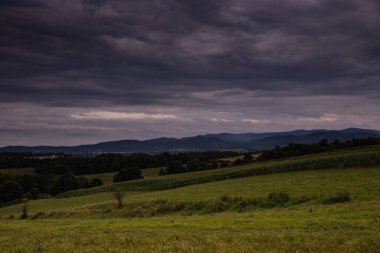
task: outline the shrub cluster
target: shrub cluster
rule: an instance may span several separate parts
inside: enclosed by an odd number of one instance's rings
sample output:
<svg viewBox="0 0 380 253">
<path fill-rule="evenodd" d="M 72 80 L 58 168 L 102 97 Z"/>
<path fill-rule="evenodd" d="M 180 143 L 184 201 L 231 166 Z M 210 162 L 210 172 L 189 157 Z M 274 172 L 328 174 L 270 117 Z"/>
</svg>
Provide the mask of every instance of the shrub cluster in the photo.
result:
<svg viewBox="0 0 380 253">
<path fill-rule="evenodd" d="M 284 207 L 314 201 L 327 204 L 351 201 L 350 193 L 346 191 L 343 191 L 327 197 L 328 198 L 320 198 L 316 195 L 308 196 L 303 196 L 291 198 L 287 192 L 272 192 L 268 194 L 266 198 L 245 198 L 240 196 L 236 197 L 233 197 L 225 195 L 210 201 L 205 201 L 191 202 L 193 201 L 182 202 L 157 199 L 157 200 L 143 202 L 133 203 L 126 206 L 127 216 L 132 217 L 148 217 L 158 215 L 162 215 L 175 212 L 182 212 L 185 214 L 199 213 L 203 214 L 210 213 L 215 213 L 227 211 L 235 211 L 240 212 L 250 210 L 257 208 L 267 208 Z"/>
<path fill-rule="evenodd" d="M 321 202 L 325 204 L 341 203 L 346 202 L 350 202 L 351 200 L 351 193 L 345 190 L 335 193 L 334 195 L 330 195 Z"/>
<path fill-rule="evenodd" d="M 236 211 L 240 212 L 251 209 L 258 208 L 267 208 L 280 207 L 292 204 L 290 196 L 284 192 L 273 192 L 268 194 L 267 198 L 245 198 L 240 196 L 236 197 L 233 197 L 225 195 L 210 201 L 202 201 L 194 202 L 190 201 L 186 202 L 179 202 L 159 199 L 151 201 L 141 202 L 129 204 L 126 209 L 128 216 L 137 217 L 146 217 L 176 212 L 184 212 L 188 214 L 195 213 L 214 213 L 226 211 Z M 300 199 L 295 198 L 293 203 L 300 203 Z"/>
<path fill-rule="evenodd" d="M 149 201 L 136 202 L 127 204 L 123 203 L 123 190 L 114 191 L 114 197 L 117 201 L 117 209 L 124 208 L 120 211 L 112 212 L 108 205 L 98 205 L 90 207 L 86 207 L 86 214 L 89 208 L 103 212 L 103 217 L 110 215 L 113 217 L 149 217 L 177 213 L 185 215 L 218 213 L 227 211 L 236 212 L 242 212 L 262 208 L 271 209 L 269 208 L 287 207 L 312 201 L 324 204 L 331 204 L 341 202 L 346 202 L 351 200 L 350 193 L 346 191 L 338 192 L 332 195 L 325 196 L 321 195 L 319 196 L 315 195 L 294 197 L 290 197 L 288 193 L 284 192 L 270 192 L 267 197 L 257 198 L 247 198 L 240 196 L 231 196 L 225 195 L 218 198 L 207 201 L 173 201 L 160 199 Z M 42 212 L 37 213 L 31 216 L 32 219 L 67 217 L 81 213 L 81 209 L 76 212 L 67 212 L 63 211 L 46 213 Z"/>
</svg>

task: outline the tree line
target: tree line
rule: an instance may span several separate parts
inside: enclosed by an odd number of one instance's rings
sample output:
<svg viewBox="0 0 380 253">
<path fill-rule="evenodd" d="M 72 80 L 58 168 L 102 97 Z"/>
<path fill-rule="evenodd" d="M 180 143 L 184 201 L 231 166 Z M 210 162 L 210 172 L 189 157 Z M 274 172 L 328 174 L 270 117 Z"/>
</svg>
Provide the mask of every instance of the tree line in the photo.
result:
<svg viewBox="0 0 380 253">
<path fill-rule="evenodd" d="M 297 144 L 291 143 L 287 146 L 283 147 L 276 146 L 274 149 L 265 151 L 259 156 L 257 160 L 266 160 L 287 158 L 295 156 L 319 153 L 329 151 L 341 149 L 346 148 L 350 148 L 367 146 L 380 144 L 380 138 L 374 138 L 370 137 L 365 139 L 355 139 L 343 141 L 336 140 L 330 143 L 325 139 L 323 139 L 317 143 L 309 144 Z"/>
<path fill-rule="evenodd" d="M 34 167 L 44 162 L 43 161 L 43 160 L 36 157 L 31 153 L 0 153 L 0 169 L 13 168 L 27 168 Z"/>
<path fill-rule="evenodd" d="M 102 154 L 93 156 L 83 155 L 67 155 L 61 154 L 55 158 L 49 159 L 43 159 L 35 158 L 30 154 L 2 154 L 1 158 L 8 161 L 14 161 L 6 164 L 11 168 L 35 166 L 35 174 L 20 175 L 0 173 L 0 204 L 24 197 L 34 199 L 50 195 L 54 196 L 65 191 L 94 187 L 104 184 L 100 179 L 95 178 L 90 181 L 81 175 L 113 172 L 117 172 L 114 177 L 114 182 L 118 182 L 138 179 L 142 178 L 141 173 L 141 169 L 156 167 L 167 167 L 173 169 L 173 164 L 189 165 L 188 168 L 194 170 L 212 168 L 207 164 L 211 164 L 217 159 L 237 155 L 237 152 L 226 151 L 224 152 L 206 152 L 200 153 L 196 152 L 175 154 L 165 153 L 152 155 L 148 154 Z M 188 171 L 187 169 L 180 172 L 182 173 Z M 21 162 L 16 162 L 18 158 Z"/>
<path fill-rule="evenodd" d="M 211 152 L 195 152 L 172 154 L 167 152 L 159 154 L 141 154 L 137 153 L 131 154 L 114 154 L 110 153 L 93 156 L 82 156 L 66 155 L 53 159 L 46 159 L 41 163 L 36 166 L 35 171 L 38 174 L 62 174 L 68 172 L 70 172 L 76 175 L 106 173 L 120 171 L 124 169 L 141 169 L 157 167 L 166 167 L 174 161 L 177 161 L 183 164 L 187 164 L 189 161 L 198 160 L 209 162 L 219 159 L 240 154 L 239 152 L 231 151 Z"/>
<path fill-rule="evenodd" d="M 51 195 L 53 196 L 66 191 L 87 188 L 99 186 L 103 184 L 101 180 L 97 178 L 90 180 L 84 177 L 78 176 L 68 172 L 61 175 L 49 175 L 27 174 L 23 175 L 5 174 L 0 174 L 0 204 L 24 197 L 30 199 L 35 199 Z"/>
<path fill-rule="evenodd" d="M 227 167 L 233 165 L 239 165 L 253 162 L 253 158 L 251 153 L 247 152 L 248 153 L 244 153 L 243 157 L 239 158 L 232 162 L 224 160 L 210 159 L 206 157 L 202 158 L 194 159 L 189 159 L 185 161 L 178 160 L 174 160 L 170 161 L 166 167 L 161 169 L 159 173 L 160 176 L 164 175 L 191 172 L 203 170 L 208 170 Z M 235 155 L 240 155 L 243 153 L 239 153 Z"/>
</svg>

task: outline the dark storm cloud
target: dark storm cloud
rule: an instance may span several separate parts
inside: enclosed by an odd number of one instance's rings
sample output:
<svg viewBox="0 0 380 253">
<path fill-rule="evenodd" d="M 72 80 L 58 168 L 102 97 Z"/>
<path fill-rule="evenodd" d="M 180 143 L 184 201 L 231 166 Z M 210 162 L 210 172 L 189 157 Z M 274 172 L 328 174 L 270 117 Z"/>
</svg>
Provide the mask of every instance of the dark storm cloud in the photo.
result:
<svg viewBox="0 0 380 253">
<path fill-rule="evenodd" d="M 110 92 L 101 97 L 106 101 L 113 97 L 112 90 L 141 87 L 175 87 L 182 85 L 193 88 L 215 89 L 235 87 L 252 90 L 290 89 L 307 86 L 318 93 L 331 92 L 319 83 L 340 80 L 352 80 L 339 90 L 347 93 L 356 88 L 352 81 L 377 76 L 379 72 L 380 33 L 379 6 L 377 1 L 315 1 L 309 0 L 291 1 L 100 1 L 50 1 L 46 2 L 28 1 L 4 2 L 1 12 L 3 32 L 1 33 L 2 93 L 10 99 L 19 100 L 6 86 L 19 86 L 24 91 L 26 85 L 42 95 L 61 91 L 62 95 L 76 93 L 70 86 L 76 87 L 85 81 L 91 81 L 96 86 L 106 87 Z M 80 93 L 84 98 L 94 96 L 90 84 L 87 92 Z M 289 80 L 291 84 L 279 87 L 277 80 Z M 377 86 L 378 78 L 367 83 L 369 87 Z"/>
<path fill-rule="evenodd" d="M 313 119 L 326 123 L 341 122 L 331 127 L 342 127 L 345 121 L 336 119 L 335 115 L 344 114 L 349 123 L 355 121 L 354 116 L 364 112 L 349 106 L 349 100 L 362 101 L 368 115 L 379 117 L 375 112 L 380 94 L 380 3 L 376 0 L 207 0 L 202 1 L 172 0 L 140 0 L 122 1 L 88 0 L 78 1 L 48 0 L 6 0 L 0 2 L 0 101 L 7 110 L 29 107 L 35 107 L 42 111 L 57 109 L 32 124 L 37 130 L 41 122 L 55 126 L 58 120 L 50 117 L 65 107 L 83 114 L 88 109 L 111 112 L 120 111 L 130 113 L 136 111 L 154 114 L 169 111 L 183 120 L 187 112 L 201 123 L 193 127 L 205 132 L 212 131 L 202 119 L 211 119 L 215 113 L 224 113 L 213 121 L 237 126 L 230 131 L 246 131 L 248 122 L 262 124 L 270 122 L 278 129 L 296 127 L 292 125 L 281 127 L 268 115 L 290 121 L 295 117 L 301 117 L 300 127 L 313 127 Z M 4 118 L 20 127 L 0 126 L 0 131 L 22 131 L 26 128 L 20 121 L 28 121 L 28 113 L 13 117 L 3 110 Z M 70 115 L 77 115 L 72 111 L 60 114 L 70 124 L 77 126 Z M 380 128 L 377 117 L 366 120 L 368 126 Z M 142 139 L 155 131 L 148 127 L 138 135 Z M 318 105 L 301 106 L 306 101 L 310 103 L 323 101 L 326 106 Z M 179 132 L 186 132 L 186 122 L 182 129 L 166 127 Z M 245 125 L 238 127 L 236 121 L 243 121 Z M 95 130 L 104 131 L 102 123 L 97 123 L 100 128 Z M 89 124 L 78 126 L 85 129 Z M 162 108 L 155 111 L 151 108 Z"/>
</svg>

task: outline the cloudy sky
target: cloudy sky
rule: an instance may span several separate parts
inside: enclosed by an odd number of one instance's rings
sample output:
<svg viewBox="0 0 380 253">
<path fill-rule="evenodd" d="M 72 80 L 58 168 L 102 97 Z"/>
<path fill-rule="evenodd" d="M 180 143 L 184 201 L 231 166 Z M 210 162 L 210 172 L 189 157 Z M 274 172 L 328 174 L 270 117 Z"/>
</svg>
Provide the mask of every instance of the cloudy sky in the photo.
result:
<svg viewBox="0 0 380 253">
<path fill-rule="evenodd" d="M 157 0 L 1 0 L 0 8 L 0 145 L 72 145 L 122 139 L 145 139 L 164 136 L 179 137 L 218 132 L 257 132 L 320 128 L 337 129 L 352 127 L 380 129 L 380 2 L 375 0 Z"/>
</svg>

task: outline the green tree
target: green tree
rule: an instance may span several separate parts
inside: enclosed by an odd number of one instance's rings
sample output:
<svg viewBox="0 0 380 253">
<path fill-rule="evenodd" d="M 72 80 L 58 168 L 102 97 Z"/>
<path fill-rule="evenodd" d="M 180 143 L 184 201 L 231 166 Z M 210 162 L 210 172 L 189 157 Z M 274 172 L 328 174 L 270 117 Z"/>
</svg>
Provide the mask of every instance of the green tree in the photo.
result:
<svg viewBox="0 0 380 253">
<path fill-rule="evenodd" d="M 15 181 L 7 181 L 2 185 L 0 187 L 0 202 L 2 203 L 17 199 L 21 198 L 23 193 L 23 190 L 19 184 Z"/>
<path fill-rule="evenodd" d="M 103 185 L 103 183 L 101 179 L 97 178 L 93 178 L 90 183 L 91 187 L 95 187 Z"/>
<path fill-rule="evenodd" d="M 181 161 L 177 160 L 175 160 L 171 161 L 168 165 L 167 170 L 167 174 L 172 174 L 181 173 L 186 171 L 186 169 L 183 165 Z"/>
<path fill-rule="evenodd" d="M 253 157 L 252 157 L 251 153 L 245 153 L 244 156 L 244 161 L 247 162 L 252 162 L 253 161 Z"/>
<path fill-rule="evenodd" d="M 29 194 L 32 199 L 36 199 L 39 198 L 40 194 L 40 190 L 39 192 L 38 188 L 34 187 L 30 190 Z"/>
<path fill-rule="evenodd" d="M 141 170 L 140 170 L 136 168 L 127 168 L 118 172 L 114 177 L 114 182 L 128 181 L 130 180 L 141 179 Z"/>
<path fill-rule="evenodd" d="M 79 187 L 79 183 L 77 178 L 71 173 L 66 173 L 58 177 L 54 185 L 53 184 L 52 194 L 55 195 L 66 191 L 78 189 Z"/>
</svg>

